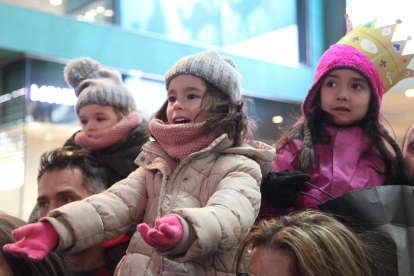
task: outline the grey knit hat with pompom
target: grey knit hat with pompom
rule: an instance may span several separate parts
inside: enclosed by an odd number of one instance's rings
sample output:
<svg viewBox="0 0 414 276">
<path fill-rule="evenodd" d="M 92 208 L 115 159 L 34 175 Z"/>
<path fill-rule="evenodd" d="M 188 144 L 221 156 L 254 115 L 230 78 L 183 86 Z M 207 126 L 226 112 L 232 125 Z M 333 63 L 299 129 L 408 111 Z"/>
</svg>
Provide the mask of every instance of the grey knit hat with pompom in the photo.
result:
<svg viewBox="0 0 414 276">
<path fill-rule="evenodd" d="M 227 94 L 235 100 L 240 100 L 240 95 L 242 76 L 238 71 L 234 62 L 231 58 L 220 56 L 216 50 L 208 50 L 198 54 L 187 56 L 181 59 L 173 66 L 169 69 L 165 76 L 165 82 L 167 91 L 172 79 L 179 75 L 185 74 L 186 75 L 193 75 L 207 81 L 220 89 L 223 93 Z"/>
<path fill-rule="evenodd" d="M 64 76 L 67 83 L 74 88 L 75 93 L 78 98 L 75 108 L 78 115 L 80 108 L 85 106 L 95 104 L 113 106 L 119 108 L 128 108 L 132 111 L 136 111 L 136 104 L 133 95 L 123 83 L 120 73 L 114 70 L 102 68 L 98 62 L 89 58 L 80 58 L 72 60 L 68 63 L 64 70 Z"/>
</svg>

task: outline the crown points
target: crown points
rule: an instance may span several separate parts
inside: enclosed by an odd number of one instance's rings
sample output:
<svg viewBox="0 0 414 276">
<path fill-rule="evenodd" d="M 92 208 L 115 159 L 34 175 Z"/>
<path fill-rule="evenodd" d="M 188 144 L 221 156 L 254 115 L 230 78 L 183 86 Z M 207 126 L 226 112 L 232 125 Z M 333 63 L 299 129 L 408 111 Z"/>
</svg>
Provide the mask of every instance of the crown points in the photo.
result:
<svg viewBox="0 0 414 276">
<path fill-rule="evenodd" d="M 347 20 L 347 34 L 336 44 L 345 44 L 354 47 L 360 51 L 371 60 L 383 82 L 385 92 L 397 83 L 403 78 L 413 77 L 414 76 L 411 71 L 407 70 L 407 66 L 413 58 L 414 54 L 407 54 L 403 56 L 402 54 L 407 41 L 412 39 L 407 36 L 407 40 L 399 41 L 392 41 L 392 38 L 396 29 L 399 28 L 398 24 L 402 24 L 402 20 L 397 19 L 394 24 L 380 27 L 376 26 L 376 19 L 363 23 L 356 27 L 353 27 L 348 15 L 344 15 Z"/>
</svg>

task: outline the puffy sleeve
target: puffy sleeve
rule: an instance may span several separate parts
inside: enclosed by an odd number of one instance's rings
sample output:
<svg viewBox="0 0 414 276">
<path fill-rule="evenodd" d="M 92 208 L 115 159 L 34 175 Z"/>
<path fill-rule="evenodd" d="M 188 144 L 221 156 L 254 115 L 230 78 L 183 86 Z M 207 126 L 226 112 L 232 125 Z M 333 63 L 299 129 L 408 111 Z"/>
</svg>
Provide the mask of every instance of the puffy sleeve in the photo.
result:
<svg viewBox="0 0 414 276">
<path fill-rule="evenodd" d="M 259 188 L 262 176 L 259 165 L 253 160 L 241 155 L 228 155 L 218 158 L 210 175 L 202 185 L 206 185 L 207 189 L 211 189 L 210 195 L 205 206 L 200 208 L 181 208 L 173 209 L 170 213 L 181 217 L 188 221 L 195 233 L 196 238 L 184 255 L 174 259 L 179 262 L 197 261 L 213 255 L 225 252 L 237 247 L 242 235 L 246 233 L 251 229 L 247 227 L 253 225 L 259 211 L 261 197 Z"/>
<path fill-rule="evenodd" d="M 66 250 L 66 252 L 72 254 L 83 250 L 99 243 L 114 239 L 127 232 L 131 224 L 135 224 L 143 217 L 148 199 L 146 185 L 146 173 L 149 173 L 143 168 L 139 168 L 124 179 L 118 182 L 102 193 L 91 196 L 81 201 L 74 202 L 63 206 L 50 212 L 48 217 L 43 218 L 39 221 L 47 221 L 51 223 L 60 236 L 60 241 L 58 247 L 55 251 L 61 251 Z"/>
</svg>

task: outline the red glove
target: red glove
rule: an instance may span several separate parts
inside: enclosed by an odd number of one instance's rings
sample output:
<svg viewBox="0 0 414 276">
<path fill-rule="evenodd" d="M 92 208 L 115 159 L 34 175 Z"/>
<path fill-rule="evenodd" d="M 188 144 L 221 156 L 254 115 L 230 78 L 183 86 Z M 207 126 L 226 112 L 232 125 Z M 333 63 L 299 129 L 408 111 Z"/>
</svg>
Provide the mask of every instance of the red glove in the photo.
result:
<svg viewBox="0 0 414 276">
<path fill-rule="evenodd" d="M 12 234 L 16 240 L 21 239 L 21 240 L 17 242 L 12 244 L 8 244 L 3 247 L 4 251 L 12 253 L 15 257 L 22 258 L 30 260 L 39 261 L 41 260 L 58 245 L 59 241 L 59 236 L 51 224 L 47 222 L 38 222 L 40 223 L 29 224 L 21 227 L 13 231 Z"/>
<path fill-rule="evenodd" d="M 139 224 L 136 229 L 140 232 L 141 236 L 146 243 L 156 249 L 164 251 L 171 249 L 177 245 L 181 238 L 183 233 L 183 229 L 180 220 L 175 216 L 166 216 L 168 217 L 158 218 L 155 220 L 156 228 L 150 229 L 146 223 Z"/>
</svg>

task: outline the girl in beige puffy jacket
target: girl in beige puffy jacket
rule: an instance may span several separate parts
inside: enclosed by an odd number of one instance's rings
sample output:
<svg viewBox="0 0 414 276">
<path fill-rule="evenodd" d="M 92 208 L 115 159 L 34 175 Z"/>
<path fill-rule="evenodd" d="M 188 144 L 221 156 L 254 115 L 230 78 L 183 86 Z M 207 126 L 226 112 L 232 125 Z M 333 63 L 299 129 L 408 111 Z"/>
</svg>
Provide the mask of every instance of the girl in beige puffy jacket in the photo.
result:
<svg viewBox="0 0 414 276">
<path fill-rule="evenodd" d="M 71 203 L 53 211 L 39 223 L 19 229 L 15 234 L 23 240 L 4 248 L 17 256 L 34 259 L 42 259 L 50 250 L 61 251 L 68 254 L 77 252 L 101 242 L 113 239 L 125 233 L 131 225 L 138 224 L 138 230 L 132 238 L 126 255 L 117 267 L 116 275 L 235 275 L 234 259 L 241 237 L 250 230 L 241 226 L 252 225 L 258 213 L 261 199 L 259 186 L 263 175 L 268 174 L 273 165 L 276 150 L 265 144 L 246 140 L 251 137 L 251 124 L 247 116 L 245 103 L 240 95 L 241 77 L 231 59 L 221 57 L 214 49 L 180 59 L 166 74 L 166 84 L 168 99 L 150 123 L 150 131 L 155 141 L 146 143 L 136 161 L 140 168 L 101 194 L 92 196 L 82 201 Z"/>
</svg>

